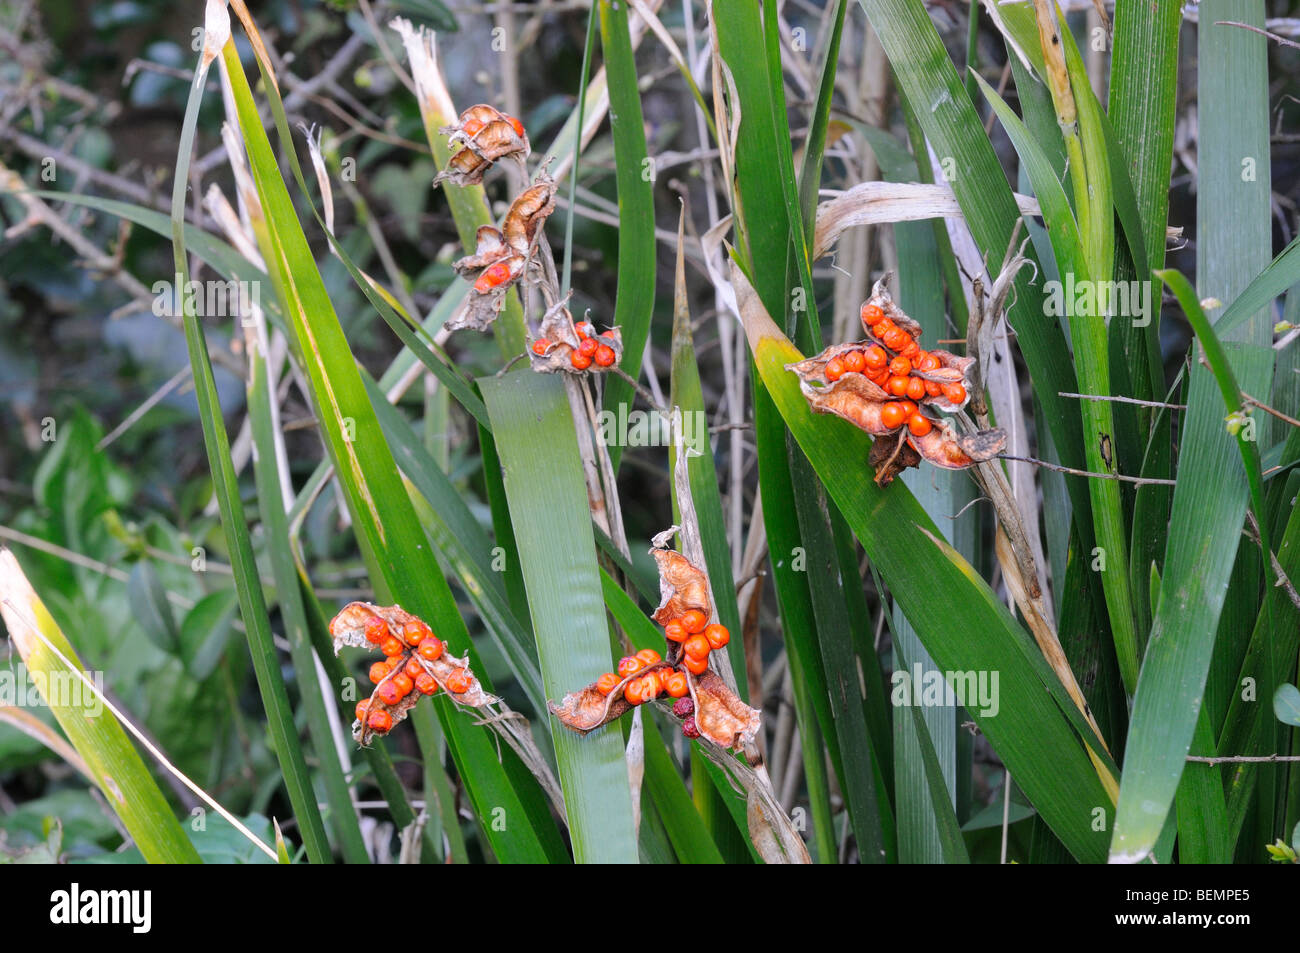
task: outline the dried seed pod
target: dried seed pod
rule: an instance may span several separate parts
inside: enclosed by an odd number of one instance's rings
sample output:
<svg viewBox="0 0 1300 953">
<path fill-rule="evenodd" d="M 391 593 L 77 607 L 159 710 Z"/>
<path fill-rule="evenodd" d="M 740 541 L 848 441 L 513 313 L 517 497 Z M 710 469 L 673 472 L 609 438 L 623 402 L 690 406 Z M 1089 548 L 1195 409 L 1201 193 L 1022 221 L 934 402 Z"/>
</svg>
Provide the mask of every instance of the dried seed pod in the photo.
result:
<svg viewBox="0 0 1300 953">
<path fill-rule="evenodd" d="M 446 168 L 435 177 L 433 184 L 437 185 L 446 180 L 460 186 L 480 184 L 486 171 L 500 159 L 514 155 L 524 160 L 530 152 L 530 145 L 522 124 L 517 120 L 486 104 L 479 104 L 464 110 L 456 124 L 444 127 L 439 132 L 450 137 L 449 147 L 461 146 L 451 157 Z"/>
<path fill-rule="evenodd" d="M 372 681 L 382 665 L 385 669 L 368 704 L 368 718 L 363 720 L 359 715 L 353 726 L 353 736 L 360 744 L 368 744 L 373 734 L 384 734 L 403 719 L 424 695 L 433 693 L 439 687 L 446 689 L 458 705 L 479 708 L 496 703 L 498 699 L 485 691 L 468 666 L 468 658 L 457 658 L 443 649 L 432 660 L 418 649 L 406 645 L 400 654 L 370 667 Z M 344 607 L 329 624 L 336 654 L 345 645 L 373 650 L 376 646 L 367 638 L 367 625 L 373 631 L 376 617 L 383 620 L 390 631 L 422 633 L 429 630 L 424 622 L 397 606 L 382 607 L 363 602 L 353 602 Z M 375 725 L 385 721 L 374 717 L 379 711 L 388 718 L 387 727 L 381 730 Z M 422 646 L 436 641 L 441 648 L 442 642 L 431 634 L 421 639 Z M 432 691 L 428 682 L 421 679 L 422 674 L 433 680 Z"/>
<path fill-rule="evenodd" d="M 621 334 L 616 328 L 605 332 L 598 339 L 580 334 L 576 325 L 563 300 L 549 309 L 540 322 L 537 338 L 528 352 L 531 368 L 538 373 L 604 373 L 621 360 L 623 349 Z M 582 346 L 588 341 L 597 342 L 583 361 L 575 362 L 575 355 L 582 355 Z M 600 358 L 602 348 L 610 352 L 612 359 L 603 364 Z M 546 347 L 539 349 L 536 345 L 544 341 Z"/>
<path fill-rule="evenodd" d="M 474 284 L 463 310 L 452 316 L 446 324 L 449 329 L 471 328 L 482 331 L 489 328 L 504 304 L 505 295 L 536 263 L 538 234 L 554 208 L 554 182 L 543 172 L 534 184 L 516 197 L 507 213 L 500 229 L 489 225 L 482 226 L 477 230 L 475 252 L 454 262 L 453 270 Z"/>
<path fill-rule="evenodd" d="M 956 413 L 968 402 L 971 384 L 968 376 L 975 358 L 958 356 L 942 350 L 921 351 L 915 340 L 921 328 L 895 304 L 883 283 L 878 281 L 871 296 L 862 308 L 862 320 L 871 340 L 833 345 L 814 356 L 785 366 L 800 378 L 801 391 L 814 411 L 839 416 L 876 438 L 869 457 L 878 485 L 887 485 L 897 473 L 924 460 L 942 468 L 962 469 L 995 457 L 1005 447 L 1006 433 L 997 429 L 961 436 L 935 412 Z M 848 371 L 845 355 L 863 352 L 863 372 Z M 887 368 L 880 358 L 890 359 Z"/>
</svg>

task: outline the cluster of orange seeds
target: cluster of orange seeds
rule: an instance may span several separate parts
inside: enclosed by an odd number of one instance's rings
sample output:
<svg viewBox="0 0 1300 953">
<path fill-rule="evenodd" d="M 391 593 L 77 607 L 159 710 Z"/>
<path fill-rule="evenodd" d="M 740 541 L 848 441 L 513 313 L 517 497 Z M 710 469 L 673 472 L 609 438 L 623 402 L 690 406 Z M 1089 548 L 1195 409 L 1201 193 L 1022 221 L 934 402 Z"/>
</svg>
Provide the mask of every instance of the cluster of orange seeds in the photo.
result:
<svg viewBox="0 0 1300 953">
<path fill-rule="evenodd" d="M 720 649 L 730 642 L 730 632 L 720 624 L 709 624 L 706 615 L 698 609 L 689 609 L 676 619 L 671 620 L 663 626 L 666 639 L 682 646 L 684 666 L 693 674 L 700 675 L 708 668 L 709 654 L 714 650 Z"/>
<path fill-rule="evenodd" d="M 621 658 L 616 673 L 606 673 L 597 680 L 595 687 L 603 695 L 607 696 L 622 684 L 624 698 L 634 706 L 653 700 L 663 694 L 679 699 L 689 694 L 689 680 L 671 664 L 664 664 L 660 654 L 652 649 L 644 649 L 634 655 Z M 702 675 L 708 668 L 709 653 L 727 645 L 730 639 L 729 631 L 721 624 L 709 624 L 703 612 L 692 608 L 665 625 L 665 637 L 683 647 L 679 664 L 695 675 Z M 647 673 L 641 677 L 632 677 L 643 671 Z"/>
<path fill-rule="evenodd" d="M 364 633 L 366 640 L 380 649 L 386 657 L 384 661 L 377 661 L 369 669 L 369 679 L 377 686 L 374 695 L 359 702 L 356 707 L 356 718 L 375 732 L 384 733 L 392 728 L 392 715 L 387 711 L 374 708 L 375 699 L 393 707 L 413 691 L 432 696 L 438 689 L 438 681 L 425 668 L 419 660 L 435 661 L 441 657 L 446 646 L 422 620 L 413 619 L 402 626 L 399 637 L 393 635 L 387 622 L 378 615 L 373 615 L 366 621 Z M 447 690 L 457 694 L 467 691 L 471 684 L 463 671 L 457 671 L 447 678 Z"/>
<path fill-rule="evenodd" d="M 630 704 L 635 706 L 653 700 L 663 694 L 679 699 L 688 693 L 689 686 L 685 675 L 662 663 L 660 654 L 652 649 L 645 649 L 632 656 L 627 656 L 620 660 L 617 673 L 606 673 L 597 680 L 596 687 L 601 694 L 607 696 L 620 684 L 630 678 L 623 687 L 623 697 Z M 632 677 L 643 671 L 647 673 L 640 677 Z"/>
<path fill-rule="evenodd" d="M 609 329 L 597 336 L 593 325 L 586 321 L 574 324 L 580 344 L 571 351 L 570 362 L 576 370 L 586 370 L 594 363 L 601 367 L 610 367 L 617 361 L 616 351 L 601 339 L 615 339 L 615 332 Z M 533 353 L 544 357 L 558 343 L 545 338 L 538 338 L 532 345 Z"/>
<path fill-rule="evenodd" d="M 863 304 L 861 315 L 863 324 L 879 343 L 872 343 L 864 349 L 849 350 L 830 360 L 824 369 L 827 381 L 837 381 L 847 373 L 860 373 L 899 400 L 886 403 L 881 412 L 882 423 L 891 429 L 907 425 L 912 434 L 919 437 L 927 435 L 933 427 L 932 421 L 919 411 L 918 403 L 941 396 L 951 404 L 960 405 L 966 400 L 966 388 L 959 382 L 942 382 L 925 378 L 924 374 L 939 370 L 942 365 L 938 357 L 921 349 L 912 335 L 889 319 L 879 304 Z"/>
</svg>

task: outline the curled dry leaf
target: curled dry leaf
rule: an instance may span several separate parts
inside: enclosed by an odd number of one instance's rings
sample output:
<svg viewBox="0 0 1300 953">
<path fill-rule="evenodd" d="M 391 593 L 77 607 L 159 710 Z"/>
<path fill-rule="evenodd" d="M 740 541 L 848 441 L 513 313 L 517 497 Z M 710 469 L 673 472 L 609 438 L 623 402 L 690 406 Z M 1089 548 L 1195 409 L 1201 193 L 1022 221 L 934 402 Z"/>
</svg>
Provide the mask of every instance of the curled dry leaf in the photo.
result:
<svg viewBox="0 0 1300 953">
<path fill-rule="evenodd" d="M 532 369 L 540 373 L 553 373 L 562 372 L 574 374 L 607 372 L 621 361 L 624 349 L 619 329 L 611 329 L 596 334 L 594 327 L 588 322 L 575 323 L 563 300 L 548 309 L 539 326 L 538 335 L 529 345 L 528 355 Z"/>
<path fill-rule="evenodd" d="M 898 307 L 880 280 L 860 311 L 867 340 L 832 345 L 813 357 L 785 366 L 799 377 L 801 390 L 813 411 L 838 415 L 876 438 L 897 438 L 876 440 L 869 458 L 879 485 L 885 486 L 901 471 L 924 460 L 945 469 L 963 469 L 996 456 L 1005 447 L 1006 435 L 1002 430 L 983 431 L 972 435 L 959 435 L 939 413 L 956 413 L 969 401 L 972 384 L 969 374 L 976 360 L 941 350 L 923 350 L 918 343 L 921 327 Z"/>
<path fill-rule="evenodd" d="M 460 147 L 451 157 L 446 168 L 434 178 L 435 186 L 445 180 L 459 186 L 477 185 L 481 183 L 487 170 L 500 159 L 513 155 L 526 158 L 530 151 L 530 145 L 523 126 L 519 120 L 503 113 L 488 104 L 478 104 L 463 111 L 456 124 L 444 127 L 439 132 L 450 137 L 449 146 Z"/>
<path fill-rule="evenodd" d="M 489 328 L 504 304 L 506 294 L 536 261 L 537 245 L 540 231 L 554 208 L 554 182 L 543 173 L 536 183 L 516 197 L 499 229 L 489 225 L 481 226 L 477 231 L 475 252 L 454 262 L 453 269 L 461 276 L 474 282 L 465 309 L 447 322 L 448 329 L 471 328 L 482 331 Z"/>
<path fill-rule="evenodd" d="M 401 648 L 375 665 L 388 670 L 376 681 L 374 666 L 371 679 L 377 683 L 374 695 L 358 703 L 352 736 L 362 745 L 368 744 L 373 736 L 386 734 L 409 713 L 424 695 L 444 691 L 456 704 L 474 708 L 484 708 L 500 701 L 485 691 L 469 667 L 468 657 L 460 658 L 451 655 L 423 621 L 397 606 L 382 607 L 363 602 L 351 602 L 330 621 L 329 627 L 336 654 L 344 646 L 382 650 L 392 642 Z M 424 683 L 428 690 L 412 686 L 403 691 L 386 686 L 397 683 L 398 676 L 410 671 L 427 674 L 432 681 Z M 422 648 L 425 639 L 437 644 L 437 651 Z"/>
</svg>

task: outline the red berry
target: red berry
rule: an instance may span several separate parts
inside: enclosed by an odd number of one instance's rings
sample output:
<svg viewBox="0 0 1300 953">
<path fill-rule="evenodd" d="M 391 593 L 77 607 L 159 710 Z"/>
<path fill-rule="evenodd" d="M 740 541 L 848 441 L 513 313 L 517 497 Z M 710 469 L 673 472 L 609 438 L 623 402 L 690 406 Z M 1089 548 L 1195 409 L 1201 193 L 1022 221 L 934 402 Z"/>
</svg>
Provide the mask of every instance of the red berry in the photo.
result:
<svg viewBox="0 0 1300 953">
<path fill-rule="evenodd" d="M 371 699 L 368 698 L 358 702 L 355 711 L 356 719 L 364 722 L 373 705 Z"/>
<path fill-rule="evenodd" d="M 634 655 L 621 658 L 617 667 L 617 672 L 621 679 L 625 678 L 638 672 L 644 667 L 643 661 Z"/>
<path fill-rule="evenodd" d="M 913 343 L 910 335 L 905 331 L 900 328 L 894 327 L 882 335 L 882 339 L 887 347 L 895 351 L 900 352 L 904 350 L 909 343 Z"/>
<path fill-rule="evenodd" d="M 630 704 L 634 706 L 641 704 L 643 699 L 642 694 L 642 687 L 640 679 L 634 679 L 624 687 L 623 694 L 624 699 Z"/>
<path fill-rule="evenodd" d="M 384 655 L 391 657 L 399 656 L 404 653 L 405 647 L 401 641 L 392 637 L 387 637 L 381 644 L 380 648 Z"/>
<path fill-rule="evenodd" d="M 864 304 L 861 309 L 861 320 L 868 326 L 873 327 L 886 317 L 883 310 L 880 306 L 873 304 Z"/>
<path fill-rule="evenodd" d="M 883 368 L 889 363 L 887 355 L 883 348 L 873 344 L 867 348 L 864 354 L 864 359 L 866 367 L 870 370 L 875 371 Z"/>
<path fill-rule="evenodd" d="M 665 625 L 664 630 L 665 636 L 668 640 L 679 643 L 684 642 L 688 635 L 680 621 L 671 621 Z"/>
<path fill-rule="evenodd" d="M 438 684 L 435 678 L 427 672 L 422 671 L 416 679 L 414 683 L 416 690 L 426 695 L 433 695 L 438 689 Z"/>
<path fill-rule="evenodd" d="M 577 322 L 574 326 L 576 332 L 580 338 L 584 338 L 592 336 L 595 332 L 594 327 L 590 322 Z"/>
<path fill-rule="evenodd" d="M 402 632 L 403 637 L 408 644 L 413 647 L 417 646 L 426 638 L 432 635 L 431 628 L 421 620 L 415 619 L 407 622 L 403 627 Z"/>
<path fill-rule="evenodd" d="M 394 676 L 390 684 L 394 685 L 400 693 L 401 697 L 405 697 L 414 687 L 414 680 L 403 671 Z"/>
<path fill-rule="evenodd" d="M 711 650 L 708 639 L 703 634 L 697 634 L 691 636 L 684 644 L 684 648 L 685 654 L 689 657 L 699 659 L 706 659 Z"/>
<path fill-rule="evenodd" d="M 866 367 L 865 357 L 862 351 L 852 350 L 842 355 L 844 366 L 847 372 L 852 372 L 861 373 Z"/>
<path fill-rule="evenodd" d="M 505 117 L 519 138 L 525 138 L 525 131 L 522 123 L 515 117 Z"/>
<path fill-rule="evenodd" d="M 532 346 L 532 352 L 540 356 L 544 356 L 549 350 L 551 346 L 551 342 L 545 339 L 537 339 Z"/>
<path fill-rule="evenodd" d="M 703 634 L 708 641 L 711 649 L 716 650 L 721 649 L 729 643 L 730 637 L 728 629 L 722 625 L 717 623 L 707 626 Z"/>
<path fill-rule="evenodd" d="M 390 670 L 385 662 L 375 662 L 369 669 L 369 678 L 373 684 L 379 684 L 388 674 Z"/>
<path fill-rule="evenodd" d="M 609 695 L 621 680 L 615 673 L 605 673 L 596 681 L 596 689 L 603 695 Z"/>
<path fill-rule="evenodd" d="M 425 673 L 425 671 L 419 660 L 413 654 L 407 661 L 403 671 L 405 675 L 414 681 L 421 675 Z"/>
<path fill-rule="evenodd" d="M 383 734 L 391 730 L 393 722 L 391 714 L 383 710 L 377 710 L 370 712 L 366 723 L 372 731 Z"/>
<path fill-rule="evenodd" d="M 924 380 L 918 377 L 909 377 L 908 380 L 906 393 L 909 398 L 915 401 L 924 399 L 927 393 Z"/>
<path fill-rule="evenodd" d="M 366 621 L 364 631 L 366 640 L 372 644 L 379 645 L 389 634 L 387 623 L 383 618 L 377 615 L 372 615 Z"/>
<path fill-rule="evenodd" d="M 967 399 L 967 393 L 963 385 L 959 383 L 948 384 L 943 386 L 943 393 L 948 402 L 955 404 L 961 404 Z"/>
<path fill-rule="evenodd" d="M 490 266 L 479 276 L 474 285 L 474 290 L 481 294 L 488 292 L 508 281 L 511 276 L 509 266 L 501 261 Z"/>
<path fill-rule="evenodd" d="M 665 690 L 671 697 L 680 699 L 689 694 L 689 687 L 687 679 L 685 675 L 679 672 L 672 672 L 667 679 Z M 676 713 L 676 705 L 673 712 Z"/>
<path fill-rule="evenodd" d="M 593 357 L 598 349 L 601 345 L 592 337 L 586 337 L 581 342 L 577 350 L 583 355 L 589 357 Z"/>
<path fill-rule="evenodd" d="M 394 706 L 400 702 L 405 693 L 401 692 L 395 683 L 397 677 L 380 685 L 375 694 L 378 699 L 388 706 Z"/>
<path fill-rule="evenodd" d="M 654 699 L 660 694 L 661 690 L 660 684 L 657 675 L 652 673 L 646 676 L 641 679 L 641 692 L 643 701 L 649 701 Z"/>
<path fill-rule="evenodd" d="M 892 395 L 898 397 L 902 397 L 906 395 L 908 386 L 908 377 L 892 376 L 889 379 L 885 389 Z"/>
<path fill-rule="evenodd" d="M 889 363 L 889 368 L 892 375 L 906 377 L 912 372 L 912 363 L 905 357 L 900 356 L 895 358 Z"/>
<path fill-rule="evenodd" d="M 450 674 L 446 679 L 446 686 L 449 691 L 455 694 L 461 694 L 469 690 L 471 684 L 469 677 L 463 669 L 457 669 Z"/>
<path fill-rule="evenodd" d="M 444 643 L 435 636 L 431 635 L 421 641 L 417 650 L 421 657 L 429 661 L 435 661 L 442 656 L 444 649 Z"/>
<path fill-rule="evenodd" d="M 636 656 L 645 666 L 649 666 L 659 662 L 661 658 L 660 654 L 653 649 L 645 649 L 637 652 Z"/>
<path fill-rule="evenodd" d="M 902 404 L 895 402 L 889 402 L 884 405 L 881 411 L 881 419 L 882 425 L 892 430 L 902 426 L 907 417 Z"/>
<path fill-rule="evenodd" d="M 837 357 L 830 360 L 825 367 L 825 375 L 828 381 L 836 381 L 842 377 L 846 370 L 845 364 L 843 360 Z"/>
<path fill-rule="evenodd" d="M 685 666 L 693 675 L 702 675 L 708 668 L 708 660 L 707 655 L 703 657 L 698 658 L 687 655 L 684 661 Z"/>
<path fill-rule="evenodd" d="M 578 350 L 574 350 L 571 355 L 570 359 L 572 366 L 579 370 L 585 370 L 590 367 L 592 361 L 591 357 L 582 353 Z"/>
<path fill-rule="evenodd" d="M 702 632 L 708 623 L 708 618 L 705 613 L 697 609 L 690 609 L 683 613 L 679 620 L 687 633 L 693 635 Z"/>
<path fill-rule="evenodd" d="M 911 433 L 915 436 L 922 437 L 931 432 L 933 424 L 930 419 L 919 413 L 915 413 L 908 418 L 908 426 Z"/>
<path fill-rule="evenodd" d="M 602 367 L 607 367 L 611 366 L 616 362 L 617 358 L 616 352 L 608 346 L 601 344 L 596 350 L 594 354 L 594 360 L 596 364 Z"/>
</svg>

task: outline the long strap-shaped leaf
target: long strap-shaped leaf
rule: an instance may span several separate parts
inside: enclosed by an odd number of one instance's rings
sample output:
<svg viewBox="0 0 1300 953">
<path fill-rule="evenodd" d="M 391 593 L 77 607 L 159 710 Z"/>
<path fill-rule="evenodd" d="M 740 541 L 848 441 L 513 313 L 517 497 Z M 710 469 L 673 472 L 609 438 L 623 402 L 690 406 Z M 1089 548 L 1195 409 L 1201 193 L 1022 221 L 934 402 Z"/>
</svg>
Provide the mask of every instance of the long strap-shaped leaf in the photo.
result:
<svg viewBox="0 0 1300 953">
<path fill-rule="evenodd" d="M 1225 426 L 1225 413 L 1239 409 L 1240 390 L 1228 397 L 1217 370 L 1205 370 L 1194 354 L 1187 403 L 1160 595 L 1134 701 L 1111 856 L 1114 861 L 1137 862 L 1150 855 L 1172 805 L 1201 708 L 1253 478 L 1242 468 L 1241 453 Z M 1246 277 L 1267 260 L 1270 242 L 1268 164 L 1261 161 L 1254 177 L 1243 176 L 1242 156 L 1268 155 L 1266 41 L 1251 32 L 1214 23 L 1220 19 L 1262 24 L 1263 4 L 1250 0 L 1217 0 L 1203 5 L 1198 40 L 1201 62 L 1222 64 L 1213 77 L 1202 71 L 1199 82 L 1198 286 L 1201 294 L 1231 301 L 1244 289 Z M 1196 335 L 1212 366 L 1230 363 L 1236 385 L 1253 394 L 1268 394 L 1272 373 L 1271 330 L 1265 316 L 1251 312 L 1252 324 L 1244 328 L 1227 325 L 1232 308 L 1210 332 L 1207 320 Z M 1199 319 L 1197 295 L 1186 288 L 1184 310 L 1190 321 Z M 1222 359 L 1215 353 L 1217 340 L 1224 343 Z M 1166 276 L 1175 292 L 1180 288 L 1177 278 Z"/>
<path fill-rule="evenodd" d="M 88 707 L 57 697 L 47 698 L 51 711 L 108 802 L 148 863 L 200 863 L 200 857 L 182 829 L 162 793 L 117 719 L 109 712 L 90 718 Z M 65 680 L 84 669 L 73 648 L 26 577 L 13 552 L 0 548 L 0 609 L 9 637 L 30 672 L 43 674 L 47 685 L 74 684 Z"/>
<path fill-rule="evenodd" d="M 386 593 L 427 622 L 458 652 L 467 649 L 479 678 L 487 682 L 448 585 L 432 555 L 375 414 L 274 157 L 232 40 L 222 50 L 252 171 L 267 221 L 268 246 L 261 249 L 293 335 L 294 351 L 313 395 L 323 440 L 332 459 L 377 590 Z M 499 756 L 494 739 L 444 698 L 434 699 L 447 738 L 476 814 L 485 820 L 483 831 L 501 861 L 538 861 L 566 856 L 539 788 L 510 751 Z M 486 819 L 503 817 L 506 823 L 486 823 Z"/>
<path fill-rule="evenodd" d="M 653 175 L 648 174 L 649 164 L 635 61 L 630 37 L 626 3 L 599 0 L 601 46 L 604 54 L 610 98 L 610 118 L 615 157 L 619 227 L 616 300 L 611 324 L 621 328 L 624 350 L 620 365 L 632 378 L 638 378 L 654 311 L 656 260 L 656 243 L 654 219 Z M 603 406 L 616 412 L 621 404 L 632 402 L 633 386 L 620 378 L 608 377 Z M 608 447 L 612 465 L 616 472 L 623 452 L 620 444 Z"/>
<path fill-rule="evenodd" d="M 1083 739 L 1095 747 L 1102 770 L 1115 770 L 1031 639 L 967 562 L 941 539 L 933 523 L 904 486 L 877 487 L 870 477 L 865 463 L 871 442 L 865 434 L 838 418 L 813 415 L 801 393 L 798 381 L 784 366 L 802 357 L 771 321 L 742 273 L 731 270 L 756 365 L 787 425 L 880 572 L 927 650 L 943 671 L 999 673 L 998 710 L 969 707 L 970 713 L 1044 818 L 1078 860 L 1096 862 L 1104 856 L 1105 834 L 1093 828 L 1094 811 L 1109 812 L 1111 801 L 1089 759 Z"/>
<path fill-rule="evenodd" d="M 248 530 L 206 342 L 191 294 L 181 294 L 185 332 L 210 468 L 231 555 L 231 563 L 241 611 L 271 737 L 309 858 L 316 863 L 329 863 L 332 858 L 294 722 L 272 638 L 266 605 Z M 191 89 L 182 130 L 172 200 L 173 260 L 181 289 L 190 287 L 184 229 L 185 194 L 199 106 L 210 60 L 205 50 Z M 233 52 L 233 43 L 227 38 L 227 45 Z"/>
<path fill-rule="evenodd" d="M 591 682 L 613 667 L 583 472 L 573 418 L 561 380 L 522 369 L 502 378 L 482 378 L 479 383 L 494 422 L 493 433 L 504 471 L 505 487 L 537 642 L 544 688 L 554 700 Z M 557 719 L 549 718 L 575 858 L 579 862 L 636 863 L 638 856 L 627 768 L 620 733 L 606 728 L 584 737 L 567 730 Z"/>
</svg>

